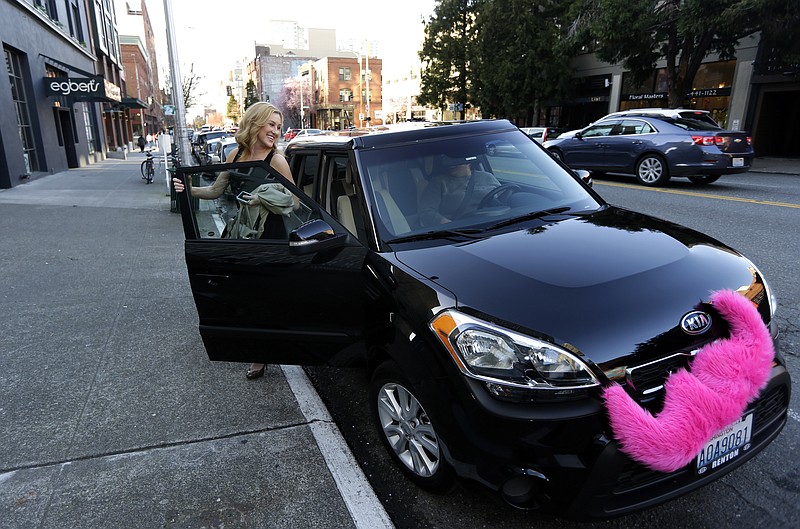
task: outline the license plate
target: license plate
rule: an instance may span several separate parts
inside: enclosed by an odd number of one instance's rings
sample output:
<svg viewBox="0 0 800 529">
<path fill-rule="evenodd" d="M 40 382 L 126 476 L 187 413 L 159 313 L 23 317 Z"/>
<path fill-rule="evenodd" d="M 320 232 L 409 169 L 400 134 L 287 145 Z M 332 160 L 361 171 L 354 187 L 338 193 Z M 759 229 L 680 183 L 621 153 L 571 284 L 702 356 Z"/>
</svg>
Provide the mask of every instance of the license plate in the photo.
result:
<svg viewBox="0 0 800 529">
<path fill-rule="evenodd" d="M 696 459 L 696 472 L 701 475 L 709 470 L 718 468 L 738 457 L 750 448 L 750 440 L 752 432 L 753 413 L 750 413 L 722 430 L 709 441 L 698 455 Z"/>
<path fill-rule="evenodd" d="M 738 157 L 732 159 L 732 166 L 735 167 L 743 167 L 744 165 L 744 158 Z"/>
</svg>

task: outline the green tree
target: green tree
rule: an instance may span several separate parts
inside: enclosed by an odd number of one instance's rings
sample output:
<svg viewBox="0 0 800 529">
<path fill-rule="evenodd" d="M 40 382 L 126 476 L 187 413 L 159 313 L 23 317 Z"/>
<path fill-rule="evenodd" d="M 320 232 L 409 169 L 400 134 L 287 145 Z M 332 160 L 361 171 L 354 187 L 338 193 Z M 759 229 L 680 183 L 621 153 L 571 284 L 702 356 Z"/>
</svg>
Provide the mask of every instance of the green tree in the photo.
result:
<svg viewBox="0 0 800 529">
<path fill-rule="evenodd" d="M 227 103 L 227 110 L 226 114 L 229 119 L 238 124 L 241 117 L 240 111 L 239 104 L 238 100 L 231 94 Z"/>
<path fill-rule="evenodd" d="M 573 3 L 572 36 L 596 48 L 598 59 L 613 63 L 621 63 L 632 73 L 635 81 L 641 82 L 654 72 L 657 61 L 663 58 L 666 62 L 669 106 L 676 107 L 682 105 L 703 60 L 711 53 L 718 53 L 721 59 L 732 59 L 739 40 L 758 31 L 766 20 L 775 16 L 773 10 L 783 13 L 791 12 L 787 0 L 674 0 L 577 0 Z"/>
<path fill-rule="evenodd" d="M 245 110 L 250 107 L 253 103 L 260 102 L 256 90 L 256 85 L 252 79 L 247 81 L 246 88 L 246 93 L 244 101 L 244 106 Z"/>
<path fill-rule="evenodd" d="M 507 117 L 522 125 L 533 125 L 539 103 L 544 99 L 556 97 L 567 91 L 572 82 L 571 54 L 560 34 L 559 19 L 564 16 L 565 2 L 557 0 L 483 0 L 476 20 L 477 42 L 473 63 L 475 103 L 479 106 L 484 117 Z"/>
<path fill-rule="evenodd" d="M 471 69 L 471 58 L 476 38 L 475 29 L 476 8 L 479 2 L 475 0 L 438 0 L 433 13 L 425 25 L 425 36 L 419 56 L 423 64 L 419 103 L 445 110 L 450 103 L 461 104 L 461 120 L 465 115 L 465 108 L 470 102 L 470 88 L 473 77 Z"/>
</svg>

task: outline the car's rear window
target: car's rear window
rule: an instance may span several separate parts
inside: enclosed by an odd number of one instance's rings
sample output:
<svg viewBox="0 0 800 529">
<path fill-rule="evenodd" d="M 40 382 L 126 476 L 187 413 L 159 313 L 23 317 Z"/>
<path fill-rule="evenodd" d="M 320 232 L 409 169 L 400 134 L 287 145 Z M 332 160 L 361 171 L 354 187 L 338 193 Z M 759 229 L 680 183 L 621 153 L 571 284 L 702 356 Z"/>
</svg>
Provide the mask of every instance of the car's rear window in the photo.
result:
<svg viewBox="0 0 800 529">
<path fill-rule="evenodd" d="M 690 118 L 659 118 L 664 121 L 672 124 L 685 130 L 692 131 L 716 131 L 721 129 L 718 125 L 714 124 L 712 120 L 708 119 L 713 123 L 700 119 Z"/>
<path fill-rule="evenodd" d="M 719 124 L 714 121 L 709 115 L 708 113 L 702 112 L 685 111 L 680 113 L 681 118 L 698 121 L 712 125 L 719 128 Z"/>
</svg>

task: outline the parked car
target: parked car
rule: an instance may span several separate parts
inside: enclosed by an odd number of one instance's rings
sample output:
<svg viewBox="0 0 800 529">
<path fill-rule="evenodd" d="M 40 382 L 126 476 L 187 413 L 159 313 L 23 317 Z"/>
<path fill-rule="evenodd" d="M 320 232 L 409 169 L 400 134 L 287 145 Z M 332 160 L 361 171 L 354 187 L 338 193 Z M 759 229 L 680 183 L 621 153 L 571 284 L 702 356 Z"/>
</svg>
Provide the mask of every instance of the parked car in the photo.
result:
<svg viewBox="0 0 800 529">
<path fill-rule="evenodd" d="M 749 461 L 775 439 L 787 421 L 791 383 L 784 359 L 777 351 L 776 301 L 763 275 L 752 261 L 723 243 L 688 228 L 611 205 L 507 120 L 398 127 L 353 137 L 320 135 L 287 145 L 285 153 L 296 183 L 292 184 L 263 161 L 213 166 L 228 173 L 233 186 L 279 183 L 299 204 L 274 218 L 280 228 L 264 237 L 257 222 L 249 239 L 221 240 L 225 221 L 214 204 L 180 193 L 187 268 L 206 351 L 211 360 L 361 367 L 367 371 L 370 417 L 389 456 L 412 482 L 433 491 L 448 491 L 456 478 L 480 483 L 514 507 L 546 510 L 577 518 L 608 518 L 647 508 L 711 483 Z M 694 376 L 681 368 L 701 369 L 708 358 L 717 359 L 717 379 L 740 396 L 726 400 L 724 415 L 711 406 L 718 392 L 698 379 L 696 397 L 679 398 L 671 378 Z M 678 407 L 680 420 L 659 422 L 644 442 L 621 443 L 625 425 L 609 419 L 624 409 L 610 404 L 612 397 L 627 399 L 644 423 Z M 444 181 L 463 196 L 463 207 L 440 224 L 425 226 L 420 220 L 420 209 L 444 189 Z M 488 156 L 485 145 L 492 140 L 507 142 L 522 154 L 514 157 Z M 496 178 L 499 185 L 488 190 L 468 183 L 480 170 L 484 182 Z M 734 349 L 743 329 L 752 329 L 752 348 Z M 758 365 L 742 362 L 747 351 L 758 351 Z M 452 167 L 471 169 L 459 185 Z M 184 166 L 177 173 L 185 181 L 198 169 Z M 746 474 L 728 475 L 731 483 L 748 479 Z M 741 327 L 734 306 L 749 322 Z M 638 451 L 656 452 L 656 463 Z"/>
<path fill-rule="evenodd" d="M 522 127 L 520 130 L 536 141 L 541 144 L 548 140 L 557 138 L 563 129 L 552 127 Z"/>
<path fill-rule="evenodd" d="M 647 186 L 657 186 L 665 184 L 671 177 L 686 177 L 695 184 L 709 184 L 726 174 L 744 173 L 750 169 L 754 153 L 749 136 L 745 132 L 724 130 L 701 119 L 678 117 L 632 115 L 628 117 L 605 118 L 569 137 L 563 136 L 545 143 L 545 147 L 556 157 L 572 168 L 586 169 L 596 173 L 619 173 L 635 175 L 640 183 Z"/>
<path fill-rule="evenodd" d="M 227 132 L 219 130 L 213 131 L 201 132 L 195 135 L 192 140 L 192 153 L 199 164 L 202 163 L 201 152 L 205 150 L 205 145 L 209 140 L 230 136 Z"/>
<path fill-rule="evenodd" d="M 212 157 L 217 145 L 224 139 L 220 137 L 221 138 L 213 138 L 206 141 L 199 147 L 198 152 L 198 160 L 200 165 L 205 165 L 215 163 L 212 159 Z"/>
<path fill-rule="evenodd" d="M 284 141 L 288 142 L 292 140 L 300 130 L 301 129 L 289 128 L 285 133 L 283 137 Z"/>
<path fill-rule="evenodd" d="M 222 138 L 214 144 L 214 148 L 209 157 L 209 163 L 213 164 L 224 163 L 227 159 L 230 153 L 238 147 L 237 141 L 232 137 L 225 137 L 227 138 Z"/>
<path fill-rule="evenodd" d="M 290 140 L 297 140 L 311 136 L 319 135 L 324 134 L 324 131 L 320 129 L 299 129 L 296 133 Z"/>
<path fill-rule="evenodd" d="M 660 108 L 642 108 L 638 109 L 631 109 L 610 113 L 591 123 L 587 126 L 609 118 L 637 116 L 642 116 L 663 117 L 693 119 L 703 122 L 716 127 L 720 127 L 718 123 L 714 121 L 709 111 L 703 110 L 676 108 L 678 109 Z M 583 129 L 575 129 L 566 132 L 562 132 L 558 135 L 557 139 L 564 139 L 572 137 Z M 556 138 L 547 138 L 551 140 Z"/>
</svg>

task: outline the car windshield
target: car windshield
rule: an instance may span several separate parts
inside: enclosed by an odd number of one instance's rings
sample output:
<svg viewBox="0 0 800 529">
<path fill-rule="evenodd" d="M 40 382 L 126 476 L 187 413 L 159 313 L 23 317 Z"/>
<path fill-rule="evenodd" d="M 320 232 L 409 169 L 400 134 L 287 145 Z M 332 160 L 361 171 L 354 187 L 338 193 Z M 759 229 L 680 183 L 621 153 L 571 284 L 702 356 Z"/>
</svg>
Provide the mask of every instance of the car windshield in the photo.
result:
<svg viewBox="0 0 800 529">
<path fill-rule="evenodd" d="M 453 234 L 472 234 L 515 224 L 516 219 L 535 219 L 535 213 L 547 211 L 582 213 L 597 210 L 602 204 L 570 173 L 565 170 L 530 138 L 520 131 L 452 138 L 410 145 L 358 151 L 359 165 L 379 234 L 383 242 L 390 244 L 420 240 L 449 240 Z M 448 237 L 416 237 L 414 236 L 447 231 Z"/>
</svg>

